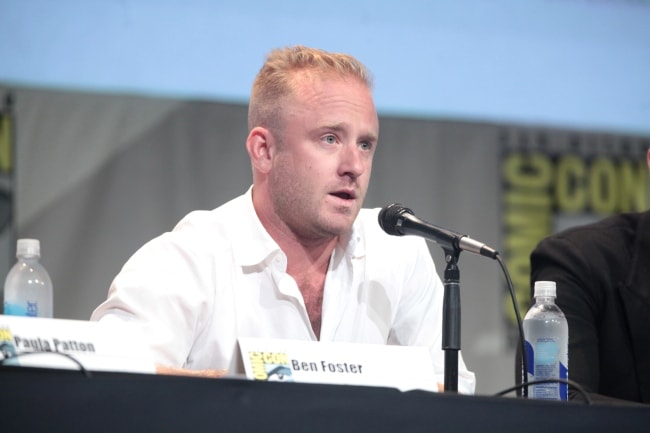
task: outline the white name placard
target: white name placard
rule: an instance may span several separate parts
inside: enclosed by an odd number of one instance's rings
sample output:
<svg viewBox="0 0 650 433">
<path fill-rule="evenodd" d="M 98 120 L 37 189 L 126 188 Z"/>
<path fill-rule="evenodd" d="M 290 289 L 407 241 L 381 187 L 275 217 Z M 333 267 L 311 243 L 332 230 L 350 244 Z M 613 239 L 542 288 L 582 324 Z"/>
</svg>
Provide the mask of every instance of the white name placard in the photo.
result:
<svg viewBox="0 0 650 433">
<path fill-rule="evenodd" d="M 144 345 L 141 330 L 137 325 L 130 323 L 104 323 L 76 320 L 12 316 L 0 315 L 0 357 L 5 365 L 10 365 L 66 369 L 83 369 L 91 371 L 115 371 L 145 373 L 155 373 L 155 367 L 148 348 Z"/>
<path fill-rule="evenodd" d="M 279 381 L 393 387 L 403 391 L 417 389 L 432 391 L 438 390 L 432 363 L 428 349 L 423 347 L 365 344 L 334 342 L 322 342 L 270 339 L 240 338 L 239 344 L 245 371 L 246 377 L 253 380 L 272 381 Z"/>
</svg>

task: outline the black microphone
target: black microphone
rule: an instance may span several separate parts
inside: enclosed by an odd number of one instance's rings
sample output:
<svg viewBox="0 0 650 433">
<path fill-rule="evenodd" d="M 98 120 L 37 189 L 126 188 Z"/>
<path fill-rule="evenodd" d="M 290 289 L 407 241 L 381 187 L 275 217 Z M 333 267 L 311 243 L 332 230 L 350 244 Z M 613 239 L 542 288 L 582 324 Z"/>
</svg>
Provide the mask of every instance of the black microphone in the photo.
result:
<svg viewBox="0 0 650 433">
<path fill-rule="evenodd" d="M 408 235 L 414 235 L 423 237 L 439 244 L 443 249 L 450 250 L 460 250 L 469 252 L 496 259 L 499 253 L 485 244 L 470 238 L 466 235 L 460 234 L 437 226 L 424 221 L 416 217 L 411 209 L 405 207 L 400 204 L 391 204 L 381 209 L 378 218 L 381 228 L 388 234 L 397 236 Z"/>
</svg>

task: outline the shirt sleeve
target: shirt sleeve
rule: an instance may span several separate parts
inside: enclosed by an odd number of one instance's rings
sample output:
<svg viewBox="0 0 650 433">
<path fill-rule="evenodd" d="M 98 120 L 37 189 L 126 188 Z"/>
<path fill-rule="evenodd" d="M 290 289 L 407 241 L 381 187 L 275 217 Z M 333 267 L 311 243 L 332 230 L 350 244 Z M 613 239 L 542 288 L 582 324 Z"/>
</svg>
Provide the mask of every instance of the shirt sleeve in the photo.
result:
<svg viewBox="0 0 650 433">
<path fill-rule="evenodd" d="M 107 322 L 114 321 L 138 322 L 144 330 L 144 337 L 150 348 L 155 363 L 173 367 L 184 367 L 195 338 L 210 311 L 211 299 L 209 290 L 202 290 L 206 285 L 206 276 L 212 268 L 205 258 L 191 252 L 170 240 L 168 236 L 164 235 L 147 243 L 130 258 L 112 282 L 107 299 L 95 309 L 91 316 L 91 320 Z"/>
</svg>

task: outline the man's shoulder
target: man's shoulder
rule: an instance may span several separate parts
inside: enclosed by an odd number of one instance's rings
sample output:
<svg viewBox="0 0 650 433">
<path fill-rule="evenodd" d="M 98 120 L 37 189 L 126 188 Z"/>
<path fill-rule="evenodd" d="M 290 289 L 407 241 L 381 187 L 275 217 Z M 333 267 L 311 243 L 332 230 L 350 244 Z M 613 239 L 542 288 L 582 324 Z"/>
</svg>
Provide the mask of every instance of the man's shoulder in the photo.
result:
<svg viewBox="0 0 650 433">
<path fill-rule="evenodd" d="M 181 218 L 171 231 L 163 234 L 154 240 L 160 243 L 184 249 L 190 249 L 194 251 L 215 252 L 219 250 L 226 250 L 231 244 L 234 237 L 251 232 L 246 224 L 249 218 L 244 215 L 246 211 L 246 194 L 235 198 L 211 210 L 193 210 Z"/>
<path fill-rule="evenodd" d="M 246 206 L 248 196 L 245 194 L 234 198 L 227 202 L 211 210 L 194 210 L 185 215 L 174 227 L 174 231 L 211 230 L 222 228 L 229 229 L 236 225 L 241 224 L 243 214 L 247 211 Z"/>
<path fill-rule="evenodd" d="M 614 247 L 616 246 L 623 247 L 633 242 L 638 233 L 643 233 L 643 226 L 650 230 L 650 212 L 645 212 L 637 213 L 623 213 L 610 216 L 589 224 L 585 224 L 567 228 L 559 232 L 549 236 L 540 242 L 540 245 L 546 245 L 567 242 L 583 249 L 598 248 L 603 246 Z"/>
<path fill-rule="evenodd" d="M 645 212 L 641 213 L 622 213 L 609 216 L 589 224 L 578 225 L 573 227 L 568 228 L 556 234 L 555 236 L 562 237 L 590 237 L 602 235 L 607 236 L 614 232 L 618 233 L 631 230 L 635 230 L 643 217 L 650 218 L 650 212 Z"/>
</svg>

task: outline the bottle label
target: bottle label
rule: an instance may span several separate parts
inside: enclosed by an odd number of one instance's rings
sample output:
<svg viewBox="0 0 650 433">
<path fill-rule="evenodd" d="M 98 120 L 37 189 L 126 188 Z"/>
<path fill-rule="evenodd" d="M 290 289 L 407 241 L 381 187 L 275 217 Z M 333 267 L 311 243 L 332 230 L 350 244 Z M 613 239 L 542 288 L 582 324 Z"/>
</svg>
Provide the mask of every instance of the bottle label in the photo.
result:
<svg viewBox="0 0 650 433">
<path fill-rule="evenodd" d="M 560 359 L 561 352 L 557 339 L 551 338 L 539 338 L 534 342 L 534 346 L 528 341 L 526 341 L 527 368 L 528 380 L 561 379 L 568 380 L 568 368 Z M 529 388 L 532 392 L 530 393 L 531 397 L 538 399 L 557 400 L 568 400 L 568 387 L 567 383 L 553 382 L 539 384 L 533 385 Z"/>
<path fill-rule="evenodd" d="M 20 316 L 37 317 L 38 315 L 38 304 L 35 302 L 31 302 L 27 301 L 26 305 L 13 303 L 4 303 L 4 315 Z"/>
</svg>

